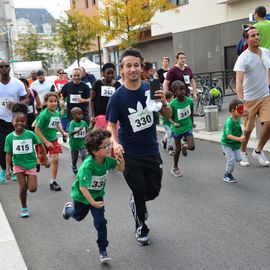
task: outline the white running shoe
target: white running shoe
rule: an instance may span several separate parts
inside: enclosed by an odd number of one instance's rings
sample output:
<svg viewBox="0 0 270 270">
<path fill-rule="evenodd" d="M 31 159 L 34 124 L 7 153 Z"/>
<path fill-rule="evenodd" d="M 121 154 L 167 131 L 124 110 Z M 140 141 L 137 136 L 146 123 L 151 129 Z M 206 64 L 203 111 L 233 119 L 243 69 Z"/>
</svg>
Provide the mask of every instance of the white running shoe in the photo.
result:
<svg viewBox="0 0 270 270">
<path fill-rule="evenodd" d="M 243 158 L 241 162 L 240 163 L 241 166 L 246 167 L 250 165 L 249 161 L 247 157 L 247 153 L 243 152 L 240 154 L 242 154 L 242 158 Z"/>
<path fill-rule="evenodd" d="M 258 160 L 261 165 L 266 167 L 270 165 L 269 161 L 265 156 L 263 151 L 259 152 L 261 153 L 256 153 L 255 150 L 255 148 L 252 153 L 252 156 L 256 159 Z"/>
</svg>

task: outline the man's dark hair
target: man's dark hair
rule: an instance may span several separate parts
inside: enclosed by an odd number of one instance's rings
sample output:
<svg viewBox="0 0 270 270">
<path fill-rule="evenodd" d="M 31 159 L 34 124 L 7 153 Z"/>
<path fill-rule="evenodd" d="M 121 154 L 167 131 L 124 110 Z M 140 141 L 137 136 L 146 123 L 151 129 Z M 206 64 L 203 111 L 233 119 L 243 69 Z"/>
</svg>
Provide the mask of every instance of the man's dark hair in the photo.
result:
<svg viewBox="0 0 270 270">
<path fill-rule="evenodd" d="M 256 29 L 256 27 L 251 25 L 252 26 L 249 26 L 245 29 L 244 30 L 243 35 L 245 39 L 248 39 L 249 37 L 249 32 L 248 34 L 249 30 L 254 29 Z"/>
<path fill-rule="evenodd" d="M 229 106 L 229 112 L 231 112 L 235 110 L 238 106 L 239 105 L 243 103 L 241 101 L 237 99 L 234 99 L 230 101 Z"/>
<path fill-rule="evenodd" d="M 107 69 L 111 69 L 115 70 L 115 65 L 112 63 L 105 63 L 102 68 L 102 72 L 104 73 Z"/>
<path fill-rule="evenodd" d="M 36 76 L 40 76 L 45 74 L 43 70 L 38 70 L 36 74 L 38 75 Z"/>
<path fill-rule="evenodd" d="M 85 142 L 86 148 L 89 154 L 93 156 L 93 151 L 97 151 L 99 150 L 103 140 L 111 137 L 111 133 L 107 130 L 101 129 L 95 129 L 97 130 L 89 131 L 87 134 L 85 138 Z"/>
<path fill-rule="evenodd" d="M 137 50 L 139 49 L 131 48 L 127 48 L 129 49 L 124 50 L 119 60 L 121 69 L 123 66 L 123 59 L 128 56 L 133 56 L 139 58 L 140 60 L 141 65 L 143 65 L 144 58 L 143 57 L 141 51 Z"/>
<path fill-rule="evenodd" d="M 258 6 L 255 10 L 255 12 L 254 13 L 258 16 L 262 18 L 264 18 L 266 15 L 266 8 L 263 6 Z"/>
<path fill-rule="evenodd" d="M 179 51 L 178 53 L 177 51 L 176 58 L 177 60 L 179 56 L 180 55 L 185 55 L 185 53 L 181 51 Z"/>
</svg>

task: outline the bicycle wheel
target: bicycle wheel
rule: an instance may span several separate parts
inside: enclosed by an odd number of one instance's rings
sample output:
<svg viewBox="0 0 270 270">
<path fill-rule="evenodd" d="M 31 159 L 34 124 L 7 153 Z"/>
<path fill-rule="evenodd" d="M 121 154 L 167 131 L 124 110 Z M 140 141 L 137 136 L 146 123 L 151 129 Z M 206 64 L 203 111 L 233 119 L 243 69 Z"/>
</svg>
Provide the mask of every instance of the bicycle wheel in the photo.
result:
<svg viewBox="0 0 270 270">
<path fill-rule="evenodd" d="M 196 110 L 197 116 L 203 117 L 204 115 L 204 108 L 203 101 L 201 96 L 198 96 L 196 107 Z"/>
</svg>

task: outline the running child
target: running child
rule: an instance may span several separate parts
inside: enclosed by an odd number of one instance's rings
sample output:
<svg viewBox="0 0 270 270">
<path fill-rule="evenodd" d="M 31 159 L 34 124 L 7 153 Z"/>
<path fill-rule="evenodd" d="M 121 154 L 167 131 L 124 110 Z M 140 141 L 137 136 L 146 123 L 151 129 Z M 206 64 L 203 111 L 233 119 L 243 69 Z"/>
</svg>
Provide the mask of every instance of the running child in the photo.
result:
<svg viewBox="0 0 270 270">
<path fill-rule="evenodd" d="M 231 116 L 225 121 L 224 126 L 223 133 L 221 139 L 221 146 L 227 160 L 226 165 L 225 173 L 223 178 L 224 182 L 234 183 L 238 181 L 233 177 L 232 173 L 234 169 L 235 163 L 243 160 L 242 155 L 240 150 L 241 146 L 241 143 L 245 142 L 245 136 L 243 136 L 240 119 L 243 115 L 244 107 L 241 101 L 237 99 L 233 99 L 229 105 L 229 109 Z"/>
<path fill-rule="evenodd" d="M 172 137 L 174 138 L 175 144 L 175 151 L 173 161 L 173 165 L 171 171 L 174 177 L 180 177 L 181 173 L 178 165 L 179 157 L 182 149 L 183 156 L 187 154 L 183 151 L 190 150 L 195 150 L 195 145 L 192 130 L 195 127 L 193 115 L 193 100 L 190 98 L 185 96 L 185 85 L 181 80 L 176 80 L 171 84 L 171 88 L 176 98 L 170 102 L 170 106 L 172 109 L 172 116 L 170 120 L 171 122 Z M 185 137 L 186 143 L 182 145 L 181 140 Z"/>
<path fill-rule="evenodd" d="M 35 145 L 39 145 L 42 155 L 44 161 L 41 165 L 49 166 L 49 162 L 46 155 L 46 151 L 44 146 L 41 142 L 38 136 L 33 132 L 29 130 L 25 129 L 27 122 L 27 112 L 28 110 L 26 106 L 22 104 L 15 104 L 12 110 L 13 112 L 13 116 L 12 123 L 14 127 L 15 131 L 11 132 L 6 138 L 5 144 L 6 160 L 6 176 L 7 180 L 11 180 L 11 159 L 13 163 L 13 173 L 16 175 L 19 186 L 19 193 L 21 204 L 20 217 L 25 218 L 30 216 L 29 211 L 27 205 L 27 190 L 34 193 L 37 189 L 37 172 L 36 168 L 37 162 L 37 157 L 34 148 Z"/>
<path fill-rule="evenodd" d="M 58 137 L 57 132 L 58 131 L 63 135 L 61 136 L 67 137 L 68 135 L 62 128 L 60 121 L 60 114 L 58 110 L 57 111 L 58 101 L 57 94 L 52 92 L 48 92 L 44 97 L 44 104 L 46 107 L 40 114 L 36 119 L 35 128 L 35 132 L 44 144 L 49 155 L 51 159 L 51 170 L 50 189 L 54 191 L 61 191 L 61 188 L 56 181 L 57 174 L 58 170 L 58 159 L 59 153 L 62 153 L 62 149 L 57 140 Z"/>
<path fill-rule="evenodd" d="M 87 123 L 83 120 L 84 117 L 82 109 L 78 107 L 75 107 L 71 109 L 71 115 L 73 120 L 70 122 L 69 127 L 69 143 L 71 151 L 72 165 L 71 165 L 74 175 L 76 175 L 78 171 L 77 168 L 77 163 L 79 154 L 79 152 L 83 162 L 87 155 L 87 152 L 84 141 L 88 127 Z"/>
<path fill-rule="evenodd" d="M 105 211 L 103 198 L 105 193 L 105 187 L 107 174 L 110 169 L 116 169 L 122 172 L 124 171 L 124 160 L 122 154 L 117 155 L 117 160 L 111 157 L 112 144 L 110 141 L 111 134 L 109 131 L 102 129 L 97 129 L 88 133 L 87 134 L 85 140 L 87 150 L 89 154 L 83 162 L 79 169 L 76 177 L 71 189 L 71 196 L 73 200 L 73 203 L 67 202 L 64 207 L 62 212 L 63 218 L 67 220 L 71 217 L 78 221 L 80 221 L 84 219 L 90 210 L 93 217 L 95 229 L 96 228 L 98 237 L 97 242 L 100 256 L 99 257 L 101 263 L 106 263 L 111 260 L 107 253 L 106 249 L 108 245 L 107 234 L 107 226 L 106 228 L 107 221 L 104 216 Z"/>
<path fill-rule="evenodd" d="M 169 153 L 169 155 L 174 155 L 174 150 L 172 133 L 170 126 L 171 124 L 169 120 L 163 117 L 162 118 L 162 124 L 165 130 L 165 134 L 162 140 L 161 141 L 162 146 L 164 150 L 168 149 Z M 166 91 L 166 95 L 165 96 L 168 103 L 169 103 L 173 100 L 174 96 L 174 94 L 170 91 Z"/>
</svg>

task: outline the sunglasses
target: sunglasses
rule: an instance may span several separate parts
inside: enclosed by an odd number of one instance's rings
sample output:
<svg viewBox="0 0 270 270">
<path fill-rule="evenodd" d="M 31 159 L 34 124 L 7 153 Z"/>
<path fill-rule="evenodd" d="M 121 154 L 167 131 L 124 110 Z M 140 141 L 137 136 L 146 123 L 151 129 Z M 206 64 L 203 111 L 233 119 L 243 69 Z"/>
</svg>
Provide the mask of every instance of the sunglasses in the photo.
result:
<svg viewBox="0 0 270 270">
<path fill-rule="evenodd" d="M 0 65 L 0 68 L 9 68 L 11 66 L 9 65 Z"/>
</svg>

